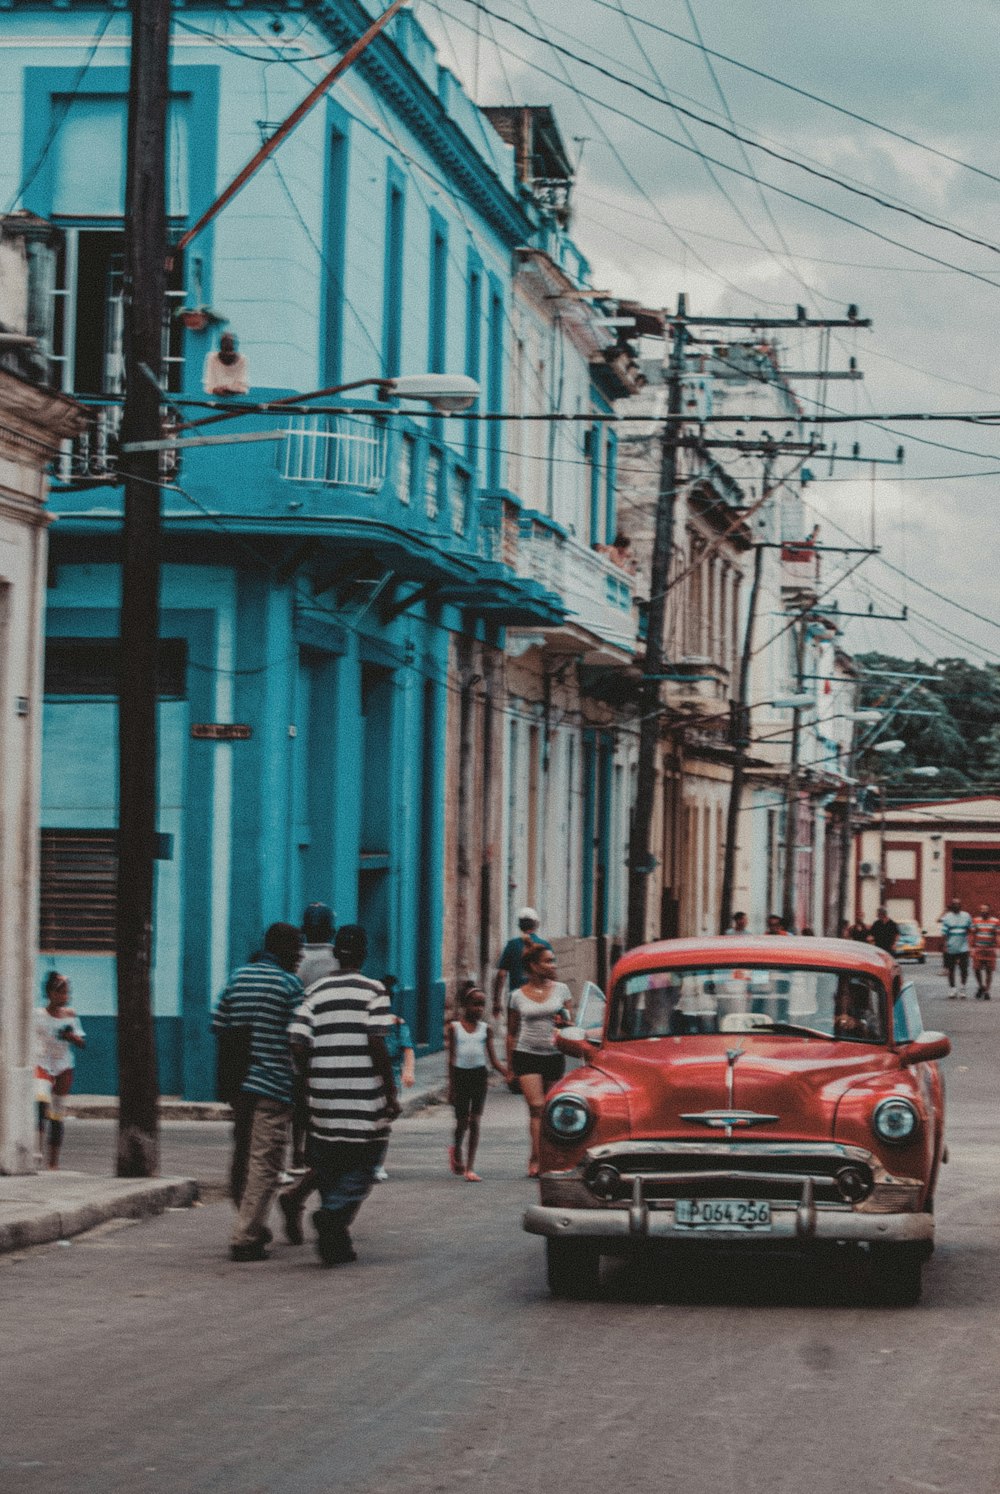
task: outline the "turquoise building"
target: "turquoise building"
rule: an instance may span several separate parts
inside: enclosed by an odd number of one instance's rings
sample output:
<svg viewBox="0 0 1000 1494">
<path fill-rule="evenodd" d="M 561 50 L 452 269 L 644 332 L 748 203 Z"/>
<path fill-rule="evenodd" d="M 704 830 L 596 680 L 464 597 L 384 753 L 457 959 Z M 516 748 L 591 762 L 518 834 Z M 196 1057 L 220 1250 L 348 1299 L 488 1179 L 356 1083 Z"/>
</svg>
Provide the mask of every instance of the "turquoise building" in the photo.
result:
<svg viewBox="0 0 1000 1494">
<path fill-rule="evenodd" d="M 449 666 L 455 639 L 497 648 L 507 627 L 558 626 L 566 607 L 546 584 L 505 564 L 499 497 L 505 485 L 502 425 L 402 412 L 352 393 L 349 414 L 251 415 L 218 429 L 270 439 L 182 451 L 165 465 L 160 687 L 160 799 L 154 988 L 161 1090 L 198 1099 L 212 1095 L 214 1058 L 208 1014 L 229 970 L 256 949 L 263 927 L 320 899 L 370 930 L 370 973 L 394 973 L 419 1045 L 440 1046 Z M 405 10 L 174 267 L 164 333 L 169 402 L 202 399 L 202 369 L 222 327 L 237 334 L 255 402 L 359 380 L 432 372 L 471 374 L 487 411 L 504 407 L 513 250 L 533 234 L 535 204 L 517 184 L 512 152 L 463 92 Z M 65 971 L 89 1037 L 76 1088 L 97 1093 L 115 1090 L 114 945 L 118 544 L 123 507 L 114 454 L 122 388 L 124 158 L 129 20 L 117 5 L 15 3 L 5 11 L 0 198 L 35 217 L 34 317 L 54 383 L 92 408 L 90 429 L 65 452 L 54 484 L 48 591 L 42 821 L 41 968 Z M 282 7 L 198 4 L 176 9 L 172 52 L 168 212 L 176 240 L 371 18 L 355 0 Z"/>
</svg>

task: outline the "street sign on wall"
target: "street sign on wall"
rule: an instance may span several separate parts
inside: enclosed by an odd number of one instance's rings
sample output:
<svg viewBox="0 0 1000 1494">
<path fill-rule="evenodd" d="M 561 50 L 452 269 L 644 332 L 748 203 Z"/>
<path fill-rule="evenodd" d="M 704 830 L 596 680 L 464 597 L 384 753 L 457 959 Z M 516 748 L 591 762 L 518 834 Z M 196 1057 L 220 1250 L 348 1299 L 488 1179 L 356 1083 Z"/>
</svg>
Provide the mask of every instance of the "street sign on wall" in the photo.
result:
<svg viewBox="0 0 1000 1494">
<path fill-rule="evenodd" d="M 190 728 L 190 734 L 192 738 L 201 740 L 228 741 L 249 740 L 252 735 L 252 727 L 248 724 L 234 723 L 208 723 L 193 723 Z"/>
</svg>

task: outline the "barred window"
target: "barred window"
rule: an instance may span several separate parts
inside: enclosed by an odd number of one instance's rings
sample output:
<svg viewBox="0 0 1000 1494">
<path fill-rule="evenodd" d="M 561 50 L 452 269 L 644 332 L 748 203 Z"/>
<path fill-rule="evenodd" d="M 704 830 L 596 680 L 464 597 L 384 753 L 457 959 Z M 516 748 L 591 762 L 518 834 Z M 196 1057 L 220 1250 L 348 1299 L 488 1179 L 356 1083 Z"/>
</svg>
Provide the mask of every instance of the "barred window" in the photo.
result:
<svg viewBox="0 0 1000 1494">
<path fill-rule="evenodd" d="M 45 952 L 115 953 L 117 852 L 117 832 L 113 830 L 42 829 L 41 837 L 40 949 Z"/>
</svg>

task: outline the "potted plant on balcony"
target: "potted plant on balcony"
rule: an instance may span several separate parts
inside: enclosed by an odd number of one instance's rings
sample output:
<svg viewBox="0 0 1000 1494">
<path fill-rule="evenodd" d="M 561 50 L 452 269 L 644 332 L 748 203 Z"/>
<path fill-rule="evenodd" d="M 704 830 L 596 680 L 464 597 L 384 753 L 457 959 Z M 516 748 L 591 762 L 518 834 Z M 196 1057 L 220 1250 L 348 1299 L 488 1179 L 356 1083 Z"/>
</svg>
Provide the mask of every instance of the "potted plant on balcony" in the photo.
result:
<svg viewBox="0 0 1000 1494">
<path fill-rule="evenodd" d="M 184 306 L 177 309 L 174 315 L 188 331 L 201 332 L 213 326 L 225 324 L 228 319 L 214 312 L 210 307 L 203 305 Z"/>
</svg>

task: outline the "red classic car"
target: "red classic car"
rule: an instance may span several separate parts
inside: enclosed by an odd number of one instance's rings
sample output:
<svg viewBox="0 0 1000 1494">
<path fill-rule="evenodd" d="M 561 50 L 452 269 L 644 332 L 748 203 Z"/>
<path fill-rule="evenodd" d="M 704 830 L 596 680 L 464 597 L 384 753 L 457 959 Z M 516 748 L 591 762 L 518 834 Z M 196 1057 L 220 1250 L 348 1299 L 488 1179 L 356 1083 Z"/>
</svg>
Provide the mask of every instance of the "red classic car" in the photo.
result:
<svg viewBox="0 0 1000 1494">
<path fill-rule="evenodd" d="M 524 1228 L 546 1237 L 549 1286 L 555 1295 L 587 1296 L 598 1286 L 601 1254 L 623 1254 L 650 1243 L 820 1247 L 862 1246 L 879 1300 L 904 1305 L 920 1299 L 922 1265 L 933 1249 L 935 1184 L 944 1154 L 942 1081 L 936 1061 L 951 1050 L 944 1034 L 925 1032 L 914 990 L 890 955 L 856 942 L 795 937 L 729 937 L 669 941 L 631 950 L 612 970 L 609 1002 L 584 1000 L 577 1027 L 557 1035 L 558 1045 L 583 1063 L 548 1094 L 544 1111 L 539 1203 L 526 1211 Z"/>
</svg>

